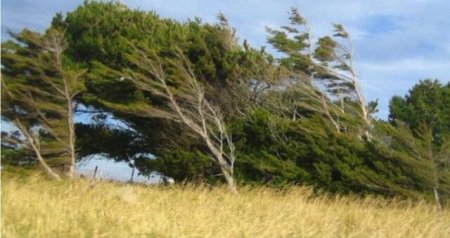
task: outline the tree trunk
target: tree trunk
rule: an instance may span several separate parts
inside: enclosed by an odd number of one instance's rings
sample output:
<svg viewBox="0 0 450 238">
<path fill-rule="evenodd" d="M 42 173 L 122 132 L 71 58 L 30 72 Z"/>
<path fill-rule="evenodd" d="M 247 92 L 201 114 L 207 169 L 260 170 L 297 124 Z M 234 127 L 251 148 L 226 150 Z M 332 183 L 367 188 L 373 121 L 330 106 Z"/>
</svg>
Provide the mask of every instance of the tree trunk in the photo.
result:
<svg viewBox="0 0 450 238">
<path fill-rule="evenodd" d="M 47 174 L 51 177 L 56 180 L 61 180 L 61 177 L 50 168 L 43 158 L 35 139 L 29 132 L 22 124 L 19 119 L 16 118 L 16 124 L 22 133 L 23 133 L 27 140 L 29 145 L 32 149 L 34 152 L 39 163 L 44 169 Z"/>
<path fill-rule="evenodd" d="M 73 114 L 72 101 L 69 97 L 68 99 L 67 106 L 68 113 L 67 114 L 67 119 L 69 134 L 69 153 L 70 159 L 69 164 L 69 168 L 66 175 L 70 178 L 73 178 L 75 173 L 76 154 L 75 145 L 75 131 L 73 119 Z"/>
<path fill-rule="evenodd" d="M 217 162 L 221 169 L 221 171 L 223 175 L 224 176 L 229 188 L 232 193 L 238 193 L 237 188 L 237 186 L 234 177 L 234 169 L 233 165 L 228 163 L 223 156 L 223 153 L 217 150 L 217 149 L 211 141 L 209 137 L 206 134 L 202 136 L 207 146 L 215 158 L 216 163 Z"/>
<path fill-rule="evenodd" d="M 228 187 L 232 193 L 236 194 L 238 193 L 237 186 L 236 182 L 232 173 L 222 166 L 221 165 L 221 170 L 226 180 Z"/>
<path fill-rule="evenodd" d="M 440 200 L 439 193 L 437 187 L 434 187 L 433 189 L 435 201 L 438 209 L 441 210 L 442 210 L 442 208 Z"/>
<path fill-rule="evenodd" d="M 38 160 L 39 161 L 41 166 L 43 166 L 44 169 L 49 176 L 56 180 L 61 180 L 61 177 L 51 169 L 48 165 L 44 160 L 44 159 L 41 154 L 34 145 L 32 145 L 33 149 L 34 150 Z"/>
<path fill-rule="evenodd" d="M 434 182 L 433 187 L 433 194 L 435 199 L 436 205 L 439 210 L 443 209 L 442 208 L 440 200 L 438 188 L 439 188 L 439 177 L 437 169 L 438 169 L 436 164 L 435 161 L 435 157 L 433 151 L 433 140 L 431 128 L 428 126 L 424 126 L 425 131 L 421 132 L 424 134 L 425 138 L 426 145 L 428 148 L 428 155 L 431 167 L 433 168 L 433 178 Z"/>
<path fill-rule="evenodd" d="M 324 110 L 324 111 L 328 118 L 332 123 L 336 130 L 339 135 L 340 132 L 340 128 L 339 124 L 335 121 L 330 112 L 328 106 L 327 101 L 324 94 L 323 96 L 322 92 L 321 95 L 321 100 L 322 106 Z"/>
</svg>

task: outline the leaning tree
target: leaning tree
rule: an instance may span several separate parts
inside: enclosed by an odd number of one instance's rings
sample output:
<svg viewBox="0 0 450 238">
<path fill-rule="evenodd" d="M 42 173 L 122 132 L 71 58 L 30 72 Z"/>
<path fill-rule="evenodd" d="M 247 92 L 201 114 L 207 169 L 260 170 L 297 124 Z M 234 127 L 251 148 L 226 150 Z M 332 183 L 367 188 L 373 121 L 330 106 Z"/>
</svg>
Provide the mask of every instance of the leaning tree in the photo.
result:
<svg viewBox="0 0 450 238">
<path fill-rule="evenodd" d="M 61 179 L 61 173 L 70 178 L 74 176 L 76 155 L 75 140 L 74 115 L 75 97 L 85 88 L 81 78 L 84 72 L 73 64 L 67 61 L 64 56 L 64 52 L 67 46 L 64 37 L 63 31 L 51 28 L 43 35 L 26 30 L 18 34 L 12 34 L 13 39 L 2 44 L 2 119 L 8 121 L 21 133 L 23 137 L 17 137 L 14 142 L 19 147 L 25 147 L 32 151 L 39 163 L 52 178 Z"/>
</svg>

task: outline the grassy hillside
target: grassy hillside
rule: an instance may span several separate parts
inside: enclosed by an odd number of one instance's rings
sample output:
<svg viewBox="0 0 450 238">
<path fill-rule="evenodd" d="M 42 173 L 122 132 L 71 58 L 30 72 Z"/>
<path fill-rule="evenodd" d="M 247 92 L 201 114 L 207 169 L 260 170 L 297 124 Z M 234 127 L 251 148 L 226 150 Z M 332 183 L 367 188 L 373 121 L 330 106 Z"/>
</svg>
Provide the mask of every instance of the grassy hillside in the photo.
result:
<svg viewBox="0 0 450 238">
<path fill-rule="evenodd" d="M 38 176 L 23 178 L 2 175 L 2 237 L 450 237 L 450 210 L 437 211 L 433 205 L 424 202 L 388 201 L 376 198 L 361 199 L 346 197 L 314 197 L 308 189 L 296 187 L 284 192 L 279 192 L 266 188 L 240 188 L 240 195 L 233 195 L 225 188 L 187 187 L 174 187 L 170 188 L 148 187 L 82 180 L 57 182 L 44 180 Z"/>
</svg>

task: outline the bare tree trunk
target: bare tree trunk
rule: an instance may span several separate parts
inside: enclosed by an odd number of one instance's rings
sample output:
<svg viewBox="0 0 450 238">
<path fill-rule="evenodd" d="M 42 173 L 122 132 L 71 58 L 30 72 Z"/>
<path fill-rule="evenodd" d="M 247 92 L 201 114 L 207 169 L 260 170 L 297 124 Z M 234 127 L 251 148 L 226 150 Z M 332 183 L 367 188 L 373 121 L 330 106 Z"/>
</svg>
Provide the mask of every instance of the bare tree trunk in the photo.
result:
<svg viewBox="0 0 450 238">
<path fill-rule="evenodd" d="M 56 180 L 61 180 L 61 177 L 51 169 L 45 161 L 41 153 L 39 148 L 40 146 L 37 139 L 32 136 L 31 134 L 20 121 L 20 120 L 16 118 L 15 122 L 21 132 L 23 133 L 26 138 L 29 145 L 32 149 L 34 152 L 36 157 L 39 162 L 39 163 L 44 169 L 47 174 L 51 177 Z"/>
<path fill-rule="evenodd" d="M 339 122 L 336 122 L 330 113 L 328 106 L 328 104 L 326 100 L 325 96 L 322 92 L 321 94 L 321 98 L 322 106 L 323 108 L 325 113 L 329 119 L 331 121 L 337 132 L 338 133 L 340 133 L 340 127 L 338 123 Z"/>
<path fill-rule="evenodd" d="M 442 210 L 442 208 L 439 195 L 438 188 L 437 186 L 433 188 L 433 191 L 436 204 L 438 209 L 441 210 Z"/>
<path fill-rule="evenodd" d="M 238 193 L 236 181 L 235 182 L 234 176 L 232 172 L 226 169 L 222 166 L 221 167 L 221 171 L 225 178 L 229 189 L 230 189 L 231 192 L 236 194 Z"/>
<path fill-rule="evenodd" d="M 426 156 L 427 156 L 430 163 L 431 167 L 433 170 L 433 193 L 437 207 L 440 211 L 442 208 L 439 193 L 439 179 L 438 170 L 435 159 L 435 155 L 433 151 L 433 139 L 432 130 L 428 125 L 424 124 L 422 124 L 420 130 L 421 135 L 424 140 L 426 144 L 427 153 Z"/>
<path fill-rule="evenodd" d="M 223 156 L 223 151 L 219 151 L 215 145 L 214 145 L 209 136 L 206 135 L 202 137 L 206 143 L 207 146 L 211 152 L 215 157 L 220 167 L 221 171 L 223 175 L 224 176 L 229 188 L 233 193 L 237 193 L 237 186 L 234 177 L 234 161 L 228 162 Z"/>
<path fill-rule="evenodd" d="M 68 91 L 68 87 L 66 86 L 67 100 L 67 121 L 68 125 L 67 125 L 69 133 L 69 160 L 70 158 L 69 164 L 69 168 L 67 172 L 67 176 L 70 178 L 73 178 L 75 173 L 76 154 L 75 145 L 75 133 L 74 118 L 72 104 L 72 99 Z M 67 85 L 66 81 L 65 85 Z"/>
<path fill-rule="evenodd" d="M 354 86 L 356 95 L 360 109 L 362 113 L 362 117 L 367 128 L 366 129 L 366 135 L 369 136 L 370 136 L 369 131 L 372 125 L 372 122 L 369 114 L 367 110 L 366 103 L 362 93 L 362 90 L 360 86 L 359 80 L 357 77 L 356 73 L 355 73 L 353 68 L 351 68 L 351 72 L 353 80 L 353 84 Z"/>
<path fill-rule="evenodd" d="M 433 193 L 437 207 L 440 211 L 442 208 L 439 193 L 439 178 L 436 165 L 434 159 L 434 154 L 432 148 L 432 137 L 431 130 L 428 128 L 427 127 L 428 131 L 426 132 L 430 133 L 427 135 L 427 138 L 428 154 L 430 162 L 433 169 L 433 183 L 434 181 L 433 189 Z"/>
</svg>

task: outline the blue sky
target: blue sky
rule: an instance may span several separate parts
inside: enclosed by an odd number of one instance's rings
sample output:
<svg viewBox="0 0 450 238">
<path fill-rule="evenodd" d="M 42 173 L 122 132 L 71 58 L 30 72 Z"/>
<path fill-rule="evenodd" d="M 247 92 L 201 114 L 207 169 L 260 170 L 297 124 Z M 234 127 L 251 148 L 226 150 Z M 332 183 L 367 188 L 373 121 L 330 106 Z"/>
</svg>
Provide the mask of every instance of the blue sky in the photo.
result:
<svg viewBox="0 0 450 238">
<path fill-rule="evenodd" d="M 354 42 L 356 65 L 360 75 L 363 89 L 368 100 L 380 99 L 380 118 L 387 118 L 389 99 L 394 95 L 404 95 L 419 79 L 436 78 L 444 82 L 450 82 L 450 0 L 386 0 L 372 1 L 350 0 L 304 0 L 300 1 L 288 0 L 284 1 L 266 0 L 227 0 L 219 1 L 197 0 L 127 0 L 122 2 L 132 8 L 139 8 L 143 10 L 154 10 L 162 16 L 183 20 L 197 16 L 208 22 L 214 22 L 218 13 L 222 12 L 226 15 L 232 26 L 236 28 L 241 40 L 246 39 L 255 47 L 266 45 L 266 37 L 265 26 L 276 27 L 287 23 L 287 13 L 291 7 L 296 7 L 309 21 L 314 39 L 332 32 L 332 23 L 342 23 L 352 36 Z M 18 31 L 25 27 L 38 31 L 45 30 L 55 13 L 71 11 L 84 2 L 80 0 L 57 1 L 45 0 L 3 0 L 1 17 L 2 41 L 7 37 L 6 30 Z"/>
</svg>

